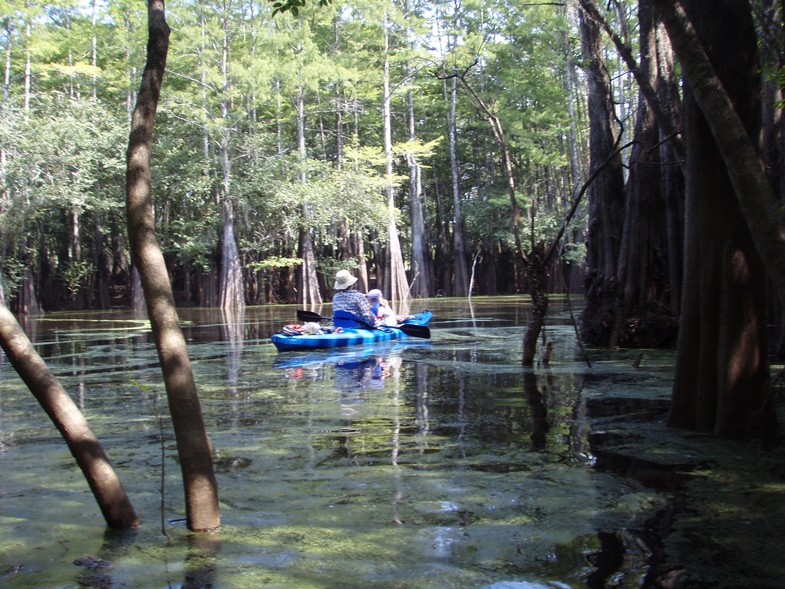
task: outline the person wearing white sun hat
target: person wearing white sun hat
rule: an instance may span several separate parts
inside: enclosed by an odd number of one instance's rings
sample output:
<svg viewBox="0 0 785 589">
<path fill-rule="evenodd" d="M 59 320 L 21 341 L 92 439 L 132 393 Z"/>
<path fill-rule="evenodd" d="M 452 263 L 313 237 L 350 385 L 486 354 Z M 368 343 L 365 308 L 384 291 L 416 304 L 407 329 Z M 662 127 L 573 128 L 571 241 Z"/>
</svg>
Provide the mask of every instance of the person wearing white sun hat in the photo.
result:
<svg viewBox="0 0 785 589">
<path fill-rule="evenodd" d="M 335 292 L 333 299 L 333 321 L 335 326 L 346 328 L 364 327 L 375 328 L 379 323 L 372 311 L 366 296 L 353 288 L 358 279 L 347 270 L 339 270 L 336 275 L 334 286 Z"/>
</svg>

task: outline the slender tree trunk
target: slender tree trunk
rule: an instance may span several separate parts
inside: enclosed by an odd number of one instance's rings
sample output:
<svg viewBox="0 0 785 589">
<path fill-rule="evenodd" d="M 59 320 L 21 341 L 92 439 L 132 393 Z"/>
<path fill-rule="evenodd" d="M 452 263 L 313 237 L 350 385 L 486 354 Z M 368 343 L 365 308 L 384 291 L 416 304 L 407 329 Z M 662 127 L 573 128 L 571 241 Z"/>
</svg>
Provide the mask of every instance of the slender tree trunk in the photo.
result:
<svg viewBox="0 0 785 589">
<path fill-rule="evenodd" d="M 230 196 L 231 166 L 228 154 L 229 137 L 223 137 L 221 144 L 220 156 L 223 179 L 222 190 L 222 215 L 223 219 L 222 232 L 219 306 L 223 309 L 234 309 L 239 310 L 245 308 L 245 290 L 241 263 L 234 230 L 234 210 Z"/>
<path fill-rule="evenodd" d="M 12 25 L 12 18 L 7 18 L 3 20 L 6 41 L 5 46 L 5 61 L 3 91 L 3 102 L 7 103 L 10 97 L 10 88 L 12 65 L 12 50 L 13 46 Z M 4 148 L 0 148 L 3 154 L 5 154 Z"/>
<path fill-rule="evenodd" d="M 148 43 L 148 56 L 133 117 L 127 156 L 127 211 L 130 246 L 134 263 L 139 272 L 166 388 L 184 483 L 187 525 L 190 530 L 202 531 L 220 527 L 217 486 L 211 456 L 211 448 L 205 427 L 186 344 L 180 326 L 164 259 L 155 235 L 151 188 L 151 153 L 154 122 L 165 68 L 170 30 L 165 19 L 165 3 L 160 0 L 150 0 L 148 7 L 149 38 Z"/>
<path fill-rule="evenodd" d="M 409 192 L 412 244 L 412 295 L 416 298 L 426 298 L 430 296 L 431 274 L 430 257 L 427 250 L 428 245 L 422 208 L 422 200 L 421 167 L 414 154 L 408 154 L 408 160 L 410 172 Z M 410 90 L 407 95 L 409 127 L 409 140 L 413 143 L 416 139 L 413 92 Z"/>
<path fill-rule="evenodd" d="M 322 298 L 316 268 L 316 259 L 310 227 L 309 218 L 309 203 L 304 203 L 302 207 L 303 225 L 300 231 L 299 245 L 302 262 L 298 278 L 299 286 L 297 300 L 298 304 L 307 305 L 318 305 L 322 303 Z M 297 97 L 297 138 L 301 167 L 300 182 L 305 185 L 308 181 L 305 169 L 307 162 L 307 155 L 305 137 L 305 102 L 304 89 L 300 86 Z"/>
<path fill-rule="evenodd" d="M 23 107 L 25 122 L 29 115 L 29 111 L 31 88 L 31 75 L 31 44 L 32 40 L 31 25 L 29 21 L 25 21 L 25 28 L 26 35 L 25 60 L 24 87 L 24 105 Z"/>
<path fill-rule="evenodd" d="M 98 214 L 95 221 L 94 246 L 93 261 L 95 269 L 95 291 L 97 298 L 97 308 L 105 310 L 110 308 L 111 302 L 109 286 L 110 264 L 104 240 L 105 238 L 102 226 L 102 215 Z"/>
<path fill-rule="evenodd" d="M 395 221 L 395 190 L 393 182 L 392 124 L 391 119 L 391 98 L 389 64 L 389 23 L 388 14 L 386 10 L 383 17 L 384 51 L 383 82 L 383 110 L 384 146 L 386 162 L 387 196 L 389 217 L 387 243 L 387 256 L 385 288 L 387 297 L 391 304 L 405 307 L 410 294 L 408 281 L 405 270 L 402 251 Z M 399 307 L 399 312 L 403 312 Z"/>
<path fill-rule="evenodd" d="M 370 288 L 367 259 L 365 253 L 365 244 L 364 237 L 361 231 L 357 230 L 352 236 L 353 248 L 358 264 L 358 268 L 357 272 L 358 276 L 358 288 L 367 292 Z"/>
<path fill-rule="evenodd" d="M 581 159 L 579 153 L 579 145 L 577 128 L 578 118 L 575 106 L 579 99 L 576 95 L 575 87 L 576 73 L 576 67 L 574 61 L 572 48 L 568 37 L 565 41 L 565 64 L 564 81 L 567 94 L 569 113 L 570 128 L 568 138 L 568 150 L 570 166 L 570 175 L 571 185 L 575 186 L 579 184 L 583 175 L 582 172 Z M 574 10 L 567 8 L 572 28 L 577 25 L 577 19 Z"/>
<path fill-rule="evenodd" d="M 231 187 L 232 171 L 229 151 L 233 133 L 232 128 L 225 128 L 220 141 L 220 163 L 222 175 L 222 181 L 218 192 L 222 210 L 221 263 L 219 285 L 219 306 L 223 309 L 241 310 L 245 308 L 245 291 L 241 263 L 234 230 L 234 209 L 231 196 Z M 221 60 L 220 64 L 223 94 L 220 101 L 222 119 L 228 123 L 230 107 L 228 96 L 231 86 L 231 80 L 229 70 L 229 47 L 231 39 L 229 15 L 224 12 L 222 16 L 223 28 Z"/>
<path fill-rule="evenodd" d="M 453 199 L 453 238 L 454 260 L 454 296 L 463 297 L 468 296 L 468 274 L 464 236 L 465 232 L 461 207 L 460 171 L 457 153 L 457 86 L 458 82 L 456 74 L 451 79 L 449 96 L 450 104 L 448 119 L 449 148 Z"/>
<path fill-rule="evenodd" d="M 35 278 L 29 264 L 23 275 L 19 288 L 16 302 L 17 308 L 17 312 L 21 315 L 39 315 L 42 311 L 36 292 Z M 23 239 L 20 251 L 20 258 L 25 261 L 29 261 L 29 256 L 27 243 Z"/>
<path fill-rule="evenodd" d="M 0 295 L 0 344 L 8 359 L 62 435 L 88 483 L 108 526 L 121 529 L 136 527 L 139 521 L 131 503 L 118 477 L 100 443 L 76 405 L 39 355 L 14 317 L 2 301 Z"/>
</svg>

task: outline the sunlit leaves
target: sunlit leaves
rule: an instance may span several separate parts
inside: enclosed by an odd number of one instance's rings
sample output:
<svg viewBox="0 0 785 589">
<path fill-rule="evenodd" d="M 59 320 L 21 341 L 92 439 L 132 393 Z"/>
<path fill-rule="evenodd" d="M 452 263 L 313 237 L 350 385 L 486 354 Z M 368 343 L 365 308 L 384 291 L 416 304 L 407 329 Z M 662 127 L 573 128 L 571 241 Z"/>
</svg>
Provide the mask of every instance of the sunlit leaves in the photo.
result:
<svg viewBox="0 0 785 589">
<path fill-rule="evenodd" d="M 308 0 L 268 0 L 273 8 L 273 17 L 279 13 L 290 11 L 293 16 L 297 17 L 300 9 L 306 6 Z M 333 0 L 311 0 L 315 3 L 318 1 L 319 6 L 328 6 Z"/>
</svg>

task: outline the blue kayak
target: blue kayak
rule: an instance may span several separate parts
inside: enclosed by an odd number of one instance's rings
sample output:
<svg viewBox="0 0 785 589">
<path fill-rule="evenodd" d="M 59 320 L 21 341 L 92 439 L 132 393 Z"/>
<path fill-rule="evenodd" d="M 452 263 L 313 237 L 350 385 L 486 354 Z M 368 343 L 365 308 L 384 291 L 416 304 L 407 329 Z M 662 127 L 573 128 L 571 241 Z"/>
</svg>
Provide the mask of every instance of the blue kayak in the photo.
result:
<svg viewBox="0 0 785 589">
<path fill-rule="evenodd" d="M 272 342 L 279 351 L 302 350 L 360 345 L 393 340 L 409 337 L 401 327 L 391 327 L 383 326 L 375 329 L 357 328 L 345 328 L 339 332 L 316 334 L 297 334 L 291 335 L 283 332 L 279 332 L 272 335 Z M 426 326 L 431 321 L 432 313 L 428 311 L 424 311 L 406 319 L 401 325 Z"/>
</svg>

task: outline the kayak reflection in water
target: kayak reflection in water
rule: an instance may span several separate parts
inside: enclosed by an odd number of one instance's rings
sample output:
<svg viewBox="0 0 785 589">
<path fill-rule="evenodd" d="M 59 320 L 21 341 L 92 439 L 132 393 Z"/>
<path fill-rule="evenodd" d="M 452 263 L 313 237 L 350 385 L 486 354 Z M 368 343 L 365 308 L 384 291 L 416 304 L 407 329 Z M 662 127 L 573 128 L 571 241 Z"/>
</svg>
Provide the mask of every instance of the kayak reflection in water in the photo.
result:
<svg viewBox="0 0 785 589">
<path fill-rule="evenodd" d="M 381 355 L 357 361 L 336 363 L 335 368 L 335 381 L 337 388 L 343 391 L 352 391 L 370 389 L 380 389 L 384 387 L 384 381 L 390 374 L 390 364 Z"/>
</svg>

